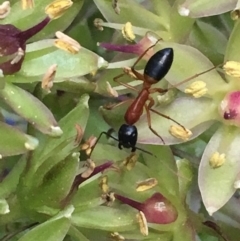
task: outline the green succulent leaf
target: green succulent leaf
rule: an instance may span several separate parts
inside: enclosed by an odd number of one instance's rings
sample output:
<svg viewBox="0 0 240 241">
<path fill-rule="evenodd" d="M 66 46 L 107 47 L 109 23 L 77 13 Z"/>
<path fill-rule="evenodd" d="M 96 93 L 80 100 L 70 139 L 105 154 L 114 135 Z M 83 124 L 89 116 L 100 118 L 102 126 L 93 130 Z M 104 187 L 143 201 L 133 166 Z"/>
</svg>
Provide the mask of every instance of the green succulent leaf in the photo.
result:
<svg viewBox="0 0 240 241">
<path fill-rule="evenodd" d="M 71 218 L 71 223 L 79 227 L 83 227 L 87 228 L 104 230 L 117 232 L 115 231 L 123 231 L 132 230 L 136 228 L 137 226 L 136 213 L 137 212 L 132 209 L 121 205 L 121 209 L 112 208 L 103 206 L 97 206 L 99 207 L 92 208 L 92 209 L 81 212 L 74 212 Z"/>
<path fill-rule="evenodd" d="M 235 61 L 240 62 L 240 57 L 238 53 L 237 52 L 239 48 L 240 34 L 240 21 L 237 21 L 232 32 L 227 45 L 226 53 L 224 57 L 224 61 Z M 231 80 L 233 80 L 232 82 L 236 82 L 236 79 L 234 79 L 231 77 L 227 75 L 226 74 L 226 78 L 231 82 Z"/>
<path fill-rule="evenodd" d="M 189 18 L 184 17 L 186 16 L 181 16 L 178 11 L 179 1 L 180 2 L 179 0 L 175 2 L 171 9 L 170 14 L 170 30 L 169 30 L 171 38 L 168 40 L 181 43 L 184 43 L 188 37 L 191 30 L 195 21 L 195 19 Z M 184 28 L 181 27 L 184 26 Z"/>
<path fill-rule="evenodd" d="M 19 181 L 19 178 L 24 169 L 26 165 L 26 161 L 24 158 L 20 158 L 13 168 L 12 169 L 10 173 L 4 178 L 0 184 L 0 198 L 7 198 L 11 193 L 15 191 Z"/>
<path fill-rule="evenodd" d="M 57 208 L 62 205 L 66 206 L 66 203 L 60 203 L 68 194 L 78 170 L 79 160 L 79 154 L 73 153 L 63 160 L 56 165 L 49 170 L 49 166 L 45 163 L 39 168 L 35 175 L 35 178 L 31 182 L 32 187 L 31 190 L 26 190 L 22 187 L 18 192 L 21 197 L 25 196 L 24 202 L 28 207 L 37 208 L 43 206 L 47 206 Z M 57 158 L 61 160 L 61 156 Z"/>
<path fill-rule="evenodd" d="M 0 131 L 1 135 L 0 142 L 0 157 L 18 155 L 18 154 L 22 154 L 35 149 L 38 145 L 38 140 L 35 138 L 22 132 L 17 129 L 2 122 L 0 122 Z"/>
<path fill-rule="evenodd" d="M 89 95 L 82 95 L 76 107 L 72 110 L 64 117 L 58 122 L 63 132 L 61 137 L 56 139 L 50 138 L 45 139 L 44 141 L 40 143 L 40 147 L 35 151 L 32 157 L 32 164 L 34 167 L 35 163 L 38 167 L 42 165 L 42 163 L 52 156 L 55 156 L 57 152 L 61 154 L 63 158 L 58 161 L 60 161 L 73 152 L 73 150 L 77 147 L 75 141 L 77 134 L 76 125 L 80 126 L 83 132 L 86 126 L 89 114 L 89 109 L 88 105 Z"/>
<path fill-rule="evenodd" d="M 179 188 L 180 196 L 183 202 L 184 203 L 189 190 L 193 180 L 194 176 L 193 172 L 193 168 L 191 164 L 188 160 L 184 159 L 179 159 L 181 160 L 177 160 L 178 173 L 179 179 Z"/>
<path fill-rule="evenodd" d="M 61 136 L 62 132 L 57 123 L 54 117 L 48 108 L 44 105 L 35 97 L 28 92 L 16 86 L 9 83 L 6 83 L 4 90 L 0 90 L 0 98 L 16 112 L 19 115 L 28 121 L 36 128 L 42 132 L 49 135 L 54 136 Z"/>
<path fill-rule="evenodd" d="M 155 155 L 156 156 L 148 156 L 148 158 L 145 154 L 145 161 L 150 170 L 150 177 L 154 177 L 158 180 L 160 192 L 163 195 L 167 198 L 171 198 L 172 201 L 173 197 L 179 196 L 179 185 L 177 171 L 176 163 L 172 153 L 169 147 L 161 146 L 155 146 L 153 145 L 148 147 L 148 151 L 149 151 Z"/>
<path fill-rule="evenodd" d="M 201 163 L 199 167 L 199 173 L 198 180 L 199 186 L 204 204 L 206 208 L 210 215 L 219 210 L 232 196 L 236 190 L 234 187 L 234 183 L 240 178 L 238 177 L 240 170 L 239 155 L 240 155 L 238 146 L 240 141 L 240 132 L 238 128 L 229 126 L 222 126 L 213 136 L 207 146 L 202 157 Z M 209 162 L 212 157 L 215 153 L 217 153 L 225 155 L 225 162 L 218 167 L 212 167 Z"/>
<path fill-rule="evenodd" d="M 118 3 L 120 10 L 120 14 L 118 15 L 114 12 L 111 1 L 103 0 L 93 0 L 96 5 L 108 22 L 117 23 L 121 23 L 125 24 L 127 22 L 131 22 L 133 26 L 145 28 L 147 32 L 147 30 L 153 30 L 158 31 L 162 30 L 163 32 L 167 28 L 163 25 L 167 24 L 166 23 L 162 21 L 165 20 L 149 11 L 138 3 L 134 1 L 124 0 Z M 144 18 L 141 16 L 145 16 Z"/>
<path fill-rule="evenodd" d="M 61 166 L 60 162 L 70 155 L 77 148 L 79 143 L 75 143 L 76 139 L 77 133 L 75 126 L 76 124 L 84 130 L 87 123 L 88 116 L 89 112 L 88 105 L 88 101 L 89 97 L 87 95 L 83 95 L 80 99 L 78 105 L 63 118 L 61 119 L 59 123 L 63 131 L 63 134 L 60 138 L 56 139 L 51 138 L 43 139 L 40 146 L 33 154 L 31 158 L 31 166 L 25 171 L 20 180 L 19 195 L 24 196 L 26 195 L 26 193 L 32 192 L 41 181 L 46 173 L 51 170 L 54 172 L 59 168 L 58 164 Z M 74 175 L 77 156 L 72 157 L 75 161 L 68 163 L 65 174 L 64 167 L 61 171 L 61 176 L 59 173 L 59 177 L 62 181 L 64 175 L 67 175 L 71 179 Z M 64 188 L 63 192 L 66 192 L 67 187 L 71 181 L 66 182 L 66 189 Z M 49 177 L 55 183 L 54 175 L 50 175 Z M 38 170 L 39 179 L 35 177 Z M 31 198 L 29 197 L 28 201 L 31 203 Z M 82 137 L 80 136 L 80 142 Z"/>
<path fill-rule="evenodd" d="M 179 13 L 183 15 L 184 16 L 188 16 L 194 18 L 205 17 L 209 16 L 216 15 L 227 12 L 234 9 L 236 5 L 237 1 L 238 0 L 227 0 L 229 1 L 221 0 L 210 0 L 212 1 L 204 0 L 187 0 L 179 6 Z"/>
<path fill-rule="evenodd" d="M 50 39 L 48 40 L 43 40 L 29 44 L 28 44 L 26 49 L 27 53 L 26 55 L 20 71 L 14 76 L 8 76 L 7 79 L 12 82 L 23 83 L 30 83 L 42 80 L 43 76 L 47 71 L 49 67 L 56 64 L 57 68 L 55 78 L 55 82 L 61 82 L 65 79 L 72 77 L 82 76 L 94 72 L 100 68 L 106 68 L 108 63 L 101 57 L 86 48 L 82 47 L 77 54 L 71 54 L 67 52 L 57 48 L 53 45 L 55 41 Z"/>
<path fill-rule="evenodd" d="M 31 230 L 21 237 L 18 241 L 31 241 L 35 240 L 42 241 L 62 241 L 66 235 L 69 229 L 70 225 L 70 220 L 65 217 L 61 217 L 63 218 L 55 219 L 51 219 L 39 225 Z"/>
<path fill-rule="evenodd" d="M 210 24 L 201 21 L 197 21 L 189 37 L 192 46 L 193 46 L 199 50 L 211 60 L 214 64 L 218 64 L 222 63 L 227 43 L 227 37 L 220 31 L 215 27 Z"/>
</svg>

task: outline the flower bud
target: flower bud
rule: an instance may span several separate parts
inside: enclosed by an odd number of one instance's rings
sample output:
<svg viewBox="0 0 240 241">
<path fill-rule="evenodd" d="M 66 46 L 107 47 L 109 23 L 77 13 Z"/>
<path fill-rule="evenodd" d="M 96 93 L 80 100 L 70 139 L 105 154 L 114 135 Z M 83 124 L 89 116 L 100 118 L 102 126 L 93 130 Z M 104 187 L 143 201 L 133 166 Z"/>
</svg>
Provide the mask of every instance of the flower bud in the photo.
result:
<svg viewBox="0 0 240 241">
<path fill-rule="evenodd" d="M 142 203 L 133 200 L 118 194 L 114 194 L 115 198 L 122 202 L 123 203 L 128 205 L 144 213 L 144 214 L 146 218 L 147 222 L 161 224 L 168 224 L 173 222 L 177 219 L 178 215 L 177 211 L 174 206 L 170 203 L 170 201 L 166 199 L 163 195 L 159 193 L 156 193 Z"/>
<path fill-rule="evenodd" d="M 2 25 L 0 25 L 0 40 L 1 38 L 0 46 L 0 50 L 1 60 L 8 57 L 10 58 L 3 61 L 0 61 L 0 68 L 2 71 L 4 75 L 9 75 L 19 71 L 21 67 L 25 55 L 26 43 L 28 39 L 29 39 L 40 31 L 49 23 L 50 19 L 51 18 L 47 17 L 45 19 L 36 25 L 24 31 L 22 31 L 14 26 L 10 24 Z"/>
</svg>

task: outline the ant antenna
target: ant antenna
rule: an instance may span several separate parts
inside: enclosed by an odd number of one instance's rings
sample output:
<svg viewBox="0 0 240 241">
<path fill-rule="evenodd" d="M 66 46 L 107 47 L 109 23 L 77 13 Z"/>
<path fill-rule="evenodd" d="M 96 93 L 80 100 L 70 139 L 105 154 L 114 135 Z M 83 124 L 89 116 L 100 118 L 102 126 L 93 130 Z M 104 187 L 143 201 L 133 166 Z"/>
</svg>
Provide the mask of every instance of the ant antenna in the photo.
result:
<svg viewBox="0 0 240 241">
<path fill-rule="evenodd" d="M 119 142 L 119 141 L 116 137 L 112 136 L 109 132 L 113 131 L 112 130 L 112 127 L 108 132 L 102 131 L 104 132 L 101 132 L 92 148 L 91 147 L 91 152 L 89 156 L 90 157 L 96 146 L 102 136 L 103 135 L 108 136 L 106 137 L 111 138 L 116 141 Z M 135 147 L 135 149 L 139 150 L 145 153 L 153 156 L 156 157 L 155 155 L 150 152 L 138 147 Z"/>
<path fill-rule="evenodd" d="M 197 78 L 197 77 L 209 72 L 214 69 L 216 69 L 224 65 L 224 63 L 223 63 L 221 64 L 220 64 L 216 66 L 214 66 L 211 68 L 202 72 L 196 74 L 176 84 L 171 86 L 172 87 L 168 88 L 169 89 L 167 90 L 172 89 L 181 85 L 193 79 Z"/>
</svg>

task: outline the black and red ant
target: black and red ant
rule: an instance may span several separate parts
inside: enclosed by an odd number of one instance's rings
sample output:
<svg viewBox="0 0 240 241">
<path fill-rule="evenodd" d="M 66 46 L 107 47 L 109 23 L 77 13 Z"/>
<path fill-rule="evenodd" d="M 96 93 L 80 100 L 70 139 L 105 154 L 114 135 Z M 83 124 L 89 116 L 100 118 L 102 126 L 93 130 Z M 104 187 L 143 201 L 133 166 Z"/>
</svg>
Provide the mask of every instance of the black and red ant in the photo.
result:
<svg viewBox="0 0 240 241">
<path fill-rule="evenodd" d="M 186 131 L 185 127 L 175 120 L 170 117 L 159 112 L 152 108 L 155 103 L 154 99 L 149 94 L 158 93 L 162 94 L 167 92 L 170 88 L 166 89 L 158 88 L 152 88 L 152 85 L 155 84 L 165 77 L 172 65 L 174 57 L 174 52 L 172 48 L 165 48 L 158 51 L 153 55 L 150 58 L 145 66 L 143 74 L 139 73 L 135 68 L 136 66 L 146 53 L 158 43 L 162 39 L 158 39 L 156 43 L 151 46 L 144 51 L 138 58 L 131 68 L 131 71 L 135 78 L 143 81 L 142 89 L 139 91 L 132 86 L 131 86 L 118 80 L 127 73 L 120 74 L 119 76 L 114 77 L 114 81 L 130 89 L 138 92 L 137 96 L 128 108 L 124 116 L 125 121 L 126 123 L 121 126 L 118 132 L 118 139 L 114 137 L 107 132 L 102 132 L 99 136 L 93 148 L 94 148 L 100 138 L 103 134 L 119 142 L 118 146 L 121 150 L 123 146 L 125 148 L 130 148 L 133 153 L 137 149 L 148 152 L 136 147 L 137 140 L 138 136 L 138 132 L 136 126 L 134 125 L 140 118 L 143 113 L 144 108 L 146 112 L 148 125 L 149 129 L 165 143 L 161 136 L 152 128 L 151 123 L 151 118 L 150 111 L 155 113 L 161 116 L 174 122 L 181 127 Z M 179 85 L 197 77 L 203 74 L 208 72 L 217 67 L 214 67 L 205 71 L 190 77 L 179 83 L 171 88 L 175 87 Z"/>
</svg>

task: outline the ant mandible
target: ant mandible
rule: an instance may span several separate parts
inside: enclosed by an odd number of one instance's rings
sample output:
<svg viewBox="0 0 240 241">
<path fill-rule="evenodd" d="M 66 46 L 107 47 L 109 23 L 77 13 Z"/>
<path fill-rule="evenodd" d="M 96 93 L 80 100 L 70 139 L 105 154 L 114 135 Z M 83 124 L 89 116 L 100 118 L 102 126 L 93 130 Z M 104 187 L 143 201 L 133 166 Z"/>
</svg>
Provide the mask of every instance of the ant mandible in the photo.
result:
<svg viewBox="0 0 240 241">
<path fill-rule="evenodd" d="M 158 43 L 163 39 L 158 39 L 155 44 L 146 49 L 138 58 L 131 68 L 131 71 L 136 79 L 143 81 L 142 89 L 139 91 L 132 86 L 122 82 L 118 80 L 126 74 L 126 73 L 121 74 L 115 77 L 114 76 L 114 81 L 126 87 L 127 88 L 138 92 L 137 96 L 128 108 L 124 116 L 125 122 L 119 129 L 118 134 L 118 139 L 114 137 L 107 132 L 102 132 L 99 136 L 97 140 L 92 149 L 92 151 L 100 138 L 103 134 L 118 141 L 118 145 L 119 149 L 126 148 L 131 148 L 131 151 L 134 152 L 138 149 L 147 153 L 152 154 L 142 149 L 136 147 L 138 132 L 136 126 L 134 125 L 140 118 L 145 108 L 146 112 L 147 120 L 149 129 L 165 143 L 162 137 L 152 128 L 151 123 L 151 118 L 150 111 L 151 111 L 161 116 L 174 122 L 183 128 L 183 130 L 187 131 L 185 127 L 175 120 L 170 117 L 159 112 L 152 108 L 155 103 L 154 99 L 149 94 L 156 93 L 166 93 L 169 89 L 156 88 L 152 88 L 152 85 L 155 84 L 165 77 L 172 65 L 174 56 L 173 48 L 165 48 L 158 51 L 153 55 L 150 58 L 145 66 L 143 74 L 139 73 L 135 68 L 136 66 L 146 53 Z M 197 74 L 186 79 L 171 88 L 175 87 L 179 85 L 197 77 L 203 74 L 208 72 L 217 67 L 212 67 L 212 68 Z M 113 106 L 115 107 L 123 103 L 123 102 L 120 103 Z"/>
</svg>

